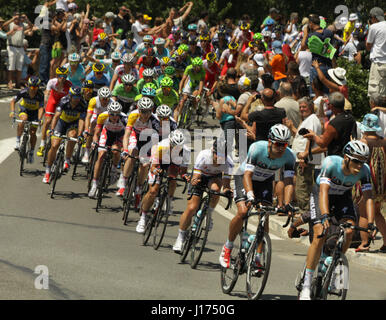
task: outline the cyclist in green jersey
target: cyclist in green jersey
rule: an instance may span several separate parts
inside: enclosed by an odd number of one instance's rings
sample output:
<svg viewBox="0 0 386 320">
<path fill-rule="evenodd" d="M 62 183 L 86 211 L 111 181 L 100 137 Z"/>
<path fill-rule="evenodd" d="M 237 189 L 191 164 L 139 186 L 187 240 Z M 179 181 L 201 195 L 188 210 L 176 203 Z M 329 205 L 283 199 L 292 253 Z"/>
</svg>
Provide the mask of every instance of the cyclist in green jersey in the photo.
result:
<svg viewBox="0 0 386 320">
<path fill-rule="evenodd" d="M 137 88 L 140 93 L 144 87 L 145 84 L 152 83 L 156 86 L 156 89 L 158 89 L 158 84 L 156 80 L 155 79 L 155 73 L 153 69 L 149 68 L 148 68 L 143 71 L 143 78 L 140 79 L 137 84 Z"/>
<path fill-rule="evenodd" d="M 179 100 L 179 96 L 177 92 L 173 89 L 173 81 L 172 79 L 168 77 L 164 77 L 161 82 L 160 84 L 161 88 L 156 91 L 156 97 L 160 100 L 161 104 L 164 104 L 168 106 L 172 109 L 178 104 Z"/>
<path fill-rule="evenodd" d="M 122 106 L 122 111 L 123 113 L 127 113 L 132 110 L 130 110 L 131 105 L 134 103 L 135 99 L 139 94 L 139 92 L 136 86 L 135 87 L 136 79 L 133 75 L 129 74 L 125 74 L 121 79 L 122 83 L 117 85 L 114 89 L 112 93 L 112 95 L 113 99 L 119 102 Z"/>
</svg>

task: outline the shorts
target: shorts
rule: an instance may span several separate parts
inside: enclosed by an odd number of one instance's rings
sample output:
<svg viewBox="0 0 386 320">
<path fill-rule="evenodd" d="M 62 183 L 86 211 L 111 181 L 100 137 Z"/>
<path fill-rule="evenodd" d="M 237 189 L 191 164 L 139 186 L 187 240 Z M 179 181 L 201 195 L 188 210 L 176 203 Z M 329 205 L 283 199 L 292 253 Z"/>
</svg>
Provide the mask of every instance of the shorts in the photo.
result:
<svg viewBox="0 0 386 320">
<path fill-rule="evenodd" d="M 63 136 L 61 135 L 66 135 L 68 131 L 73 130 L 78 128 L 78 120 L 71 122 L 68 123 L 61 119 L 59 119 L 55 127 L 53 136 L 58 137 Z"/>
<path fill-rule="evenodd" d="M 24 55 L 25 53 L 24 48 L 19 48 L 11 46 L 7 46 L 8 60 L 8 70 L 11 71 L 22 71 L 24 60 Z"/>
<path fill-rule="evenodd" d="M 23 114 L 26 114 L 28 118 L 28 121 L 39 121 L 38 114 L 38 109 L 34 110 L 28 109 L 22 106 L 19 106 L 20 109 L 19 116 Z"/>
<path fill-rule="evenodd" d="M 179 166 L 175 164 L 168 164 L 166 165 L 161 165 L 161 168 L 164 170 L 168 170 L 168 176 L 174 178 L 176 178 L 178 174 Z M 154 174 L 149 170 L 148 177 L 148 181 L 149 185 L 152 185 L 154 182 L 155 180 L 155 184 L 160 184 L 160 177 L 158 174 L 157 176 Z"/>
<path fill-rule="evenodd" d="M 193 87 L 190 78 L 184 87 L 182 93 L 185 94 L 190 95 L 195 91 L 199 89 L 199 85 L 198 85 L 194 87 Z"/>
<path fill-rule="evenodd" d="M 58 100 L 55 99 L 51 93 L 50 95 L 46 105 L 45 111 L 45 115 L 48 117 L 52 117 L 56 114 L 55 113 L 56 108 L 60 101 L 60 99 Z"/>
<path fill-rule="evenodd" d="M 255 199 L 259 201 L 267 203 L 272 204 L 273 186 L 272 187 L 273 177 L 271 177 L 264 181 L 260 181 L 252 180 L 253 190 Z M 235 190 L 234 199 L 235 203 L 242 201 L 247 201 L 247 196 L 244 188 L 243 181 L 243 175 L 234 175 L 235 185 Z"/>
<path fill-rule="evenodd" d="M 222 178 L 222 174 L 217 174 L 219 175 L 211 176 L 201 175 L 201 180 L 199 184 L 195 186 L 193 186 L 190 184 L 189 183 L 188 191 L 188 195 L 194 195 L 200 197 L 201 197 L 206 187 L 209 187 L 209 183 L 216 179 L 220 179 Z"/>
<path fill-rule="evenodd" d="M 332 216 L 333 214 L 337 221 L 344 219 L 349 219 L 355 222 L 357 221 L 357 215 L 353 203 L 351 190 L 347 190 L 343 195 L 328 195 L 329 205 L 329 211 Z M 320 188 L 316 183 L 313 187 L 310 199 L 310 214 L 311 224 L 313 225 L 321 223 L 322 215 L 319 204 L 319 192 Z"/>
<path fill-rule="evenodd" d="M 108 146 L 110 147 L 114 145 L 116 145 L 121 148 L 122 146 L 123 137 L 125 132 L 126 131 L 122 130 L 118 132 L 114 132 L 110 131 L 103 127 L 100 138 L 98 143 L 100 147 L 104 147 Z M 98 151 L 102 151 L 104 149 L 98 149 Z"/>
</svg>

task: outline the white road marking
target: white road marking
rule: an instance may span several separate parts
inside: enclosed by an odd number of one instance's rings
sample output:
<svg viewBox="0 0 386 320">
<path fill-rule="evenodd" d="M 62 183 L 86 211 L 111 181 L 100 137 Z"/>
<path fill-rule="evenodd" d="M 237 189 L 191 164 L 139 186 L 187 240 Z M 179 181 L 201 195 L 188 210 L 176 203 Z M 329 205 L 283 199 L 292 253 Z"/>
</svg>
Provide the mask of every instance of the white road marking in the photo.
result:
<svg viewBox="0 0 386 320">
<path fill-rule="evenodd" d="M 6 158 L 14 152 L 14 148 L 16 143 L 16 139 L 15 137 L 11 137 L 11 138 L 0 140 L 0 163 L 1 163 L 6 160 Z"/>
<path fill-rule="evenodd" d="M 234 215 L 224 209 L 221 205 L 217 205 L 215 209 L 215 211 L 226 218 L 230 220 L 233 219 Z M 257 226 L 258 225 L 248 222 L 248 230 L 255 233 Z M 285 240 L 281 238 L 276 236 L 270 232 L 269 235 L 272 241 L 273 240 Z"/>
<path fill-rule="evenodd" d="M 7 103 L 11 102 L 11 100 L 15 97 L 13 96 L 9 97 L 5 97 L 0 99 L 0 103 Z"/>
</svg>

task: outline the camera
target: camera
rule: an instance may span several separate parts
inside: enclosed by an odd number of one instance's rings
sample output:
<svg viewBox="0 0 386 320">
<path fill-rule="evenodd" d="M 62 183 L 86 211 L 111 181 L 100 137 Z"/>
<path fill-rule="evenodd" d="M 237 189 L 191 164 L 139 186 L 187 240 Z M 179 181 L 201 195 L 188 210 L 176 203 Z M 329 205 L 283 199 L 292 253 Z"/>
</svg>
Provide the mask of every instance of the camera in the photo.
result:
<svg viewBox="0 0 386 320">
<path fill-rule="evenodd" d="M 304 135 L 309 133 L 309 130 L 305 128 L 301 128 L 298 132 L 300 135 Z"/>
</svg>

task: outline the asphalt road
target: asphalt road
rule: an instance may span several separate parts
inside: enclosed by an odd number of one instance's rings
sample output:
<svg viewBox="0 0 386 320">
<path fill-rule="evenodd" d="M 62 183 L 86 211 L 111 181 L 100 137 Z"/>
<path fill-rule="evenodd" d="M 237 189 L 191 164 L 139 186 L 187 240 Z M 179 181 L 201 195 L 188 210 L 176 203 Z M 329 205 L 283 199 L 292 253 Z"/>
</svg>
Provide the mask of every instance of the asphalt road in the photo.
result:
<svg viewBox="0 0 386 320">
<path fill-rule="evenodd" d="M 171 217 L 162 246 L 156 251 L 150 246 L 142 246 L 142 238 L 135 230 L 138 215 L 131 214 L 128 226 L 122 224 L 121 201 L 111 192 L 103 202 L 104 207 L 99 214 L 95 212 L 95 200 L 88 199 L 85 176 L 81 176 L 74 182 L 70 176 L 64 176 L 57 184 L 58 195 L 51 199 L 48 194 L 50 187 L 42 183 L 43 168 L 39 158 L 35 158 L 35 163 L 26 166 L 27 172 L 22 178 L 18 173 L 18 156 L 13 151 L 0 165 L 0 299 L 88 299 L 173 300 L 201 300 L 246 299 L 245 288 L 245 276 L 241 276 L 232 294 L 224 296 L 220 287 L 220 267 L 218 259 L 222 245 L 226 239 L 229 219 L 216 212 L 214 216 L 214 227 L 209 236 L 209 242 L 197 270 L 192 270 L 188 264 L 179 264 L 179 257 L 171 248 L 177 235 L 179 217 L 186 205 L 186 196 L 181 195 L 181 186 L 177 190 L 174 205 L 175 214 Z M 262 300 L 294 300 L 298 297 L 293 283 L 304 263 L 307 247 L 272 234 L 273 258 L 268 282 Z M 354 264 L 350 265 L 350 288 L 347 299 L 381 300 L 386 298 L 386 273 Z M 11 128 L 8 116 L 8 103 L 0 103 L 0 161 L 14 142 L 6 139 L 15 136 L 15 129 Z M 36 284 L 43 283 L 35 271 L 38 266 L 45 266 L 49 272 L 48 289 L 37 289 Z M 85 173 L 82 167 L 79 172 Z"/>
</svg>

